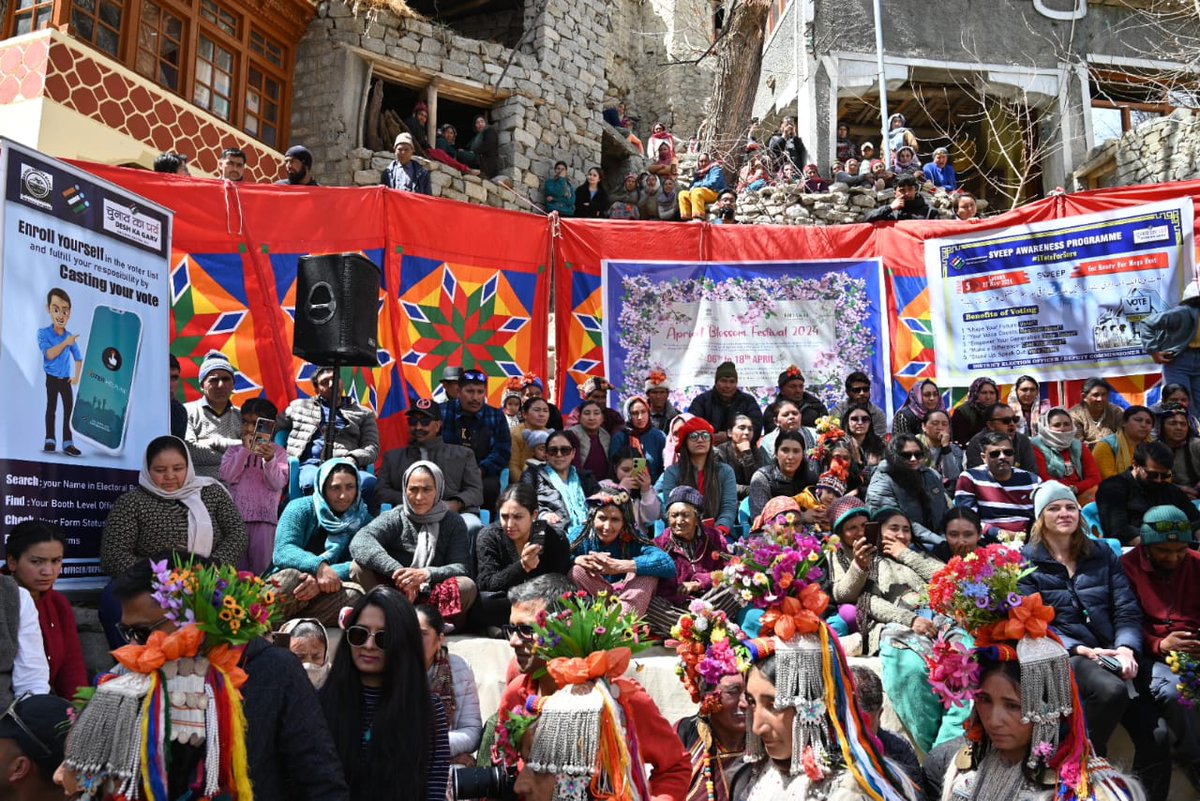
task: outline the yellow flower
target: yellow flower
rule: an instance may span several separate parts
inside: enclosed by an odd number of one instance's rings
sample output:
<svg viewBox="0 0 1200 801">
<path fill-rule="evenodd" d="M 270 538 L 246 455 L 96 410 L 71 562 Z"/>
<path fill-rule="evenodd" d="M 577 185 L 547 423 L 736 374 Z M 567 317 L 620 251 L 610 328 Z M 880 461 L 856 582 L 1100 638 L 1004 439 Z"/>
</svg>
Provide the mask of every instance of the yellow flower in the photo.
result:
<svg viewBox="0 0 1200 801">
<path fill-rule="evenodd" d="M 223 598 L 222 603 L 226 608 L 231 609 L 237 607 L 237 599 L 230 595 L 227 595 Z"/>
<path fill-rule="evenodd" d="M 232 611 L 228 609 L 224 609 L 219 614 L 219 619 L 226 622 L 232 621 L 234 618 Z"/>
<path fill-rule="evenodd" d="M 262 598 L 264 603 L 269 605 L 274 603 L 276 599 L 275 593 L 269 590 L 263 594 Z"/>
<path fill-rule="evenodd" d="M 230 632 L 233 634 L 237 634 L 239 629 L 241 625 L 239 621 L 234 620 L 229 623 Z"/>
</svg>

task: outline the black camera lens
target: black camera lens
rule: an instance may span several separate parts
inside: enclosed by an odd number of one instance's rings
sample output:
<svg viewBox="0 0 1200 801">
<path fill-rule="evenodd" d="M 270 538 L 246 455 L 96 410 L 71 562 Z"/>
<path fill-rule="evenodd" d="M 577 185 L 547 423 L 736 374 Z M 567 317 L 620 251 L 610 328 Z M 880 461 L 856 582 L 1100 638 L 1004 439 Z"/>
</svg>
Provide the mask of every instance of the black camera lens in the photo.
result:
<svg viewBox="0 0 1200 801">
<path fill-rule="evenodd" d="M 516 777 L 502 767 L 494 766 L 492 767 L 458 768 L 451 771 L 453 798 L 457 801 L 464 801 L 468 799 L 497 799 L 503 801 L 516 798 L 513 788 Z"/>
</svg>

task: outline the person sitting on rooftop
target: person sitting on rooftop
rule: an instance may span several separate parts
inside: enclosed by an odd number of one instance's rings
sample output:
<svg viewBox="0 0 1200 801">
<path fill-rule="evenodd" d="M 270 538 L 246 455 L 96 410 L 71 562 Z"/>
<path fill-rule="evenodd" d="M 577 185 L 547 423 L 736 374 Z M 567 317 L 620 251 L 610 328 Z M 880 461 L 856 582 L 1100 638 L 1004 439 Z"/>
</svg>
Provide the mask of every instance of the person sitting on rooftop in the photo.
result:
<svg viewBox="0 0 1200 801">
<path fill-rule="evenodd" d="M 610 204 L 607 216 L 611 219 L 622 219 L 635 220 L 639 219 L 639 208 L 641 196 L 637 181 L 637 174 L 630 173 L 625 176 L 622 186 L 609 194 Z"/>
<path fill-rule="evenodd" d="M 650 152 L 656 157 L 647 168 L 649 172 L 661 176 L 675 176 L 678 171 L 678 160 L 671 144 L 664 140 L 657 140 L 652 136 Z"/>
<path fill-rule="evenodd" d="M 685 221 L 695 220 L 704 220 L 706 215 L 706 205 L 716 200 L 720 192 L 727 187 L 723 170 L 720 164 L 710 158 L 709 153 L 699 153 L 695 173 L 690 189 L 679 191 L 679 202 L 680 218 Z"/>
<path fill-rule="evenodd" d="M 829 191 L 829 182 L 820 176 L 818 168 L 816 164 L 809 164 L 804 167 L 803 173 L 805 179 L 802 184 L 804 194 L 814 194 L 825 193 Z"/>
<path fill-rule="evenodd" d="M 897 175 L 911 174 L 923 180 L 923 174 L 921 165 L 916 156 L 914 149 L 908 146 L 903 146 L 894 154 L 892 167 Z"/>
<path fill-rule="evenodd" d="M 858 160 L 853 157 L 849 157 L 845 162 L 841 171 L 837 172 L 834 176 L 834 182 L 846 184 L 848 186 L 852 187 L 864 185 L 870 181 L 869 177 L 860 173 Z"/>
<path fill-rule="evenodd" d="M 873 222 L 932 219 L 936 213 L 917 192 L 917 180 L 911 175 L 900 175 L 895 182 L 895 196 L 891 203 L 877 208 L 864 217 L 864 222 Z"/>
</svg>

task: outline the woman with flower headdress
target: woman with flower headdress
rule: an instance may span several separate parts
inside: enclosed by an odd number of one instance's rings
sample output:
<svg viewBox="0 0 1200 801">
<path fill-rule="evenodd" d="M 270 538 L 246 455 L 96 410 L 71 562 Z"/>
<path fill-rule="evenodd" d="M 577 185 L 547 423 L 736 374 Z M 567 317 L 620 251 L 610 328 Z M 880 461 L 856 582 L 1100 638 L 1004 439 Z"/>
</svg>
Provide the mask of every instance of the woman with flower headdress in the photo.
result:
<svg viewBox="0 0 1200 801">
<path fill-rule="evenodd" d="M 928 658 L 935 691 L 947 706 L 974 703 L 966 728 L 967 745 L 951 761 L 942 784 L 942 801 L 1083 801 L 1088 798 L 1109 801 L 1143 801 L 1147 796 L 1138 782 L 1123 775 L 1097 755 L 1088 734 L 1080 689 L 1076 683 L 1069 652 L 1054 631 L 1055 609 L 1044 605 L 1039 594 L 1024 596 L 1016 589 L 1027 568 L 1019 553 L 1001 545 L 990 545 L 965 558 L 956 557 L 932 578 L 928 594 L 934 611 L 952 618 L 974 636 L 975 647 L 940 638 Z M 1151 783 L 1149 798 L 1165 799 L 1171 771 L 1165 757 L 1155 757 L 1156 777 L 1143 771 L 1152 764 L 1140 750 L 1134 770 Z"/>
<path fill-rule="evenodd" d="M 1043 481 L 1053 480 L 1063 483 L 1074 491 L 1081 505 L 1094 499 L 1096 490 L 1101 480 L 1101 476 L 1091 452 L 1078 437 L 1075 425 L 1068 411 L 1063 407 L 1053 407 L 1042 416 L 1037 435 L 1031 437 L 1038 474 Z"/>
<path fill-rule="evenodd" d="M 729 775 L 739 764 L 745 748 L 747 727 L 746 722 L 745 673 L 749 667 L 749 651 L 741 642 L 743 635 L 739 627 L 728 619 L 726 613 L 701 600 L 694 600 L 672 629 L 668 645 L 673 645 L 680 659 L 676 672 L 694 702 L 699 705 L 699 713 L 679 720 L 675 729 L 691 757 L 692 779 L 686 801 L 729 801 Z"/>
<path fill-rule="evenodd" d="M 991 407 L 1000 401 L 997 383 L 992 379 L 985 376 L 974 380 L 970 386 L 966 399 L 961 405 L 955 408 L 951 417 L 951 431 L 953 440 L 965 449 L 973 437 L 985 428 L 991 412 Z"/>
<path fill-rule="evenodd" d="M 843 547 L 832 561 L 833 599 L 840 604 L 856 604 L 859 630 L 864 636 L 863 654 L 878 654 L 884 626 L 893 622 L 932 639 L 938 632 L 932 621 L 922 614 L 921 596 L 929 579 L 942 565 L 940 561 L 912 547 L 912 526 L 907 516 L 897 508 L 878 508 L 870 518 L 881 525 L 880 550 L 868 541 L 863 528 L 846 526 L 842 534 Z"/>
<path fill-rule="evenodd" d="M 727 536 L 731 532 L 737 517 L 737 486 L 733 469 L 718 459 L 714 449 L 714 429 L 704 418 L 692 417 L 680 425 L 675 434 L 676 451 L 675 460 L 663 473 L 655 487 L 661 499 L 665 500 L 676 486 L 685 485 L 697 489 L 704 498 L 704 518 L 715 520 L 715 526 L 720 533 Z"/>
<path fill-rule="evenodd" d="M 640 617 L 645 615 L 660 580 L 675 578 L 675 566 L 671 558 L 638 531 L 632 509 L 632 500 L 627 491 L 612 482 L 601 482 L 600 491 L 588 498 L 589 515 L 582 533 L 571 543 L 575 561 L 568 575 L 578 588 L 594 596 L 602 591 L 614 594 L 626 609 L 634 612 Z"/>
<path fill-rule="evenodd" d="M 752 664 L 746 680 L 747 736 L 744 763 L 729 780 L 731 801 L 822 798 L 837 801 L 916 799 L 919 792 L 900 767 L 885 758 L 855 699 L 853 679 L 840 643 L 822 618 L 830 601 L 819 585 L 826 548 L 837 547 L 820 541 L 794 522 L 776 520 L 760 533 L 740 542 L 730 565 L 719 573 L 718 583 L 739 591 L 747 603 L 762 611 L 757 639 L 744 642 Z"/>
<path fill-rule="evenodd" d="M 1172 475 L 1172 482 L 1193 500 L 1200 498 L 1200 437 L 1197 437 L 1190 417 L 1188 407 L 1175 403 L 1165 403 L 1157 413 L 1157 438 L 1173 450 L 1174 456 Z"/>
<path fill-rule="evenodd" d="M 517 376 L 509 379 L 503 394 L 501 409 L 505 416 L 510 432 L 522 424 L 521 412 L 523 403 L 521 379 Z"/>
<path fill-rule="evenodd" d="M 1135 771 L 1149 787 L 1145 766 L 1153 763 L 1153 752 L 1157 751 L 1154 732 L 1157 717 L 1149 687 L 1148 671 L 1140 670 L 1143 645 L 1141 609 L 1125 575 L 1120 559 L 1108 546 L 1089 537 L 1081 521 L 1080 507 L 1072 491 L 1060 482 L 1050 481 L 1039 486 L 1034 495 L 1035 520 L 1022 554 L 1033 569 L 1021 578 L 1020 589 L 1023 594 L 1037 593 L 1055 613 L 1052 629 L 1070 653 L 1070 660 L 1088 723 L 1088 732 L 1097 754 L 1106 755 L 1109 739 L 1119 723 L 1127 730 L 1135 748 Z M 1132 698 L 1127 682 L 1132 682 L 1138 693 Z"/>
<path fill-rule="evenodd" d="M 945 410 L 940 389 L 932 380 L 926 379 L 916 382 L 909 392 L 905 402 L 892 421 L 892 434 L 906 433 L 915 434 L 920 433 L 926 414 L 935 410 Z"/>
</svg>

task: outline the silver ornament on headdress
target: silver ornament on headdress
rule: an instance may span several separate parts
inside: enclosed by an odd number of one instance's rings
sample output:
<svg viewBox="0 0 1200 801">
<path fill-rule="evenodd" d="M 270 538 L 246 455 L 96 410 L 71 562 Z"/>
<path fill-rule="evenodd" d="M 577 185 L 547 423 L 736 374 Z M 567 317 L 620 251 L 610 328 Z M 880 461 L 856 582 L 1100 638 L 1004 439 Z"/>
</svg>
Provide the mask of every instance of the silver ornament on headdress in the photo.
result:
<svg viewBox="0 0 1200 801">
<path fill-rule="evenodd" d="M 64 758 L 65 764 L 71 769 L 88 777 L 112 782 L 112 793 L 134 801 L 139 797 L 140 786 L 141 720 L 143 700 L 152 688 L 151 676 L 129 672 L 99 686 L 92 698 L 76 719 Z M 163 721 L 159 720 L 158 726 L 161 731 Z"/>
<path fill-rule="evenodd" d="M 778 710 L 790 707 L 797 711 L 793 723 L 791 774 L 795 775 L 803 770 L 803 756 L 805 748 L 811 746 L 818 765 L 829 765 L 830 759 L 826 746 L 830 737 L 823 674 L 824 651 L 818 635 L 800 635 L 785 643 L 778 640 L 775 653 L 776 667 L 776 695 L 774 706 Z M 759 761 L 766 756 L 761 739 L 748 726 L 744 758 L 748 761 Z"/>
<path fill-rule="evenodd" d="M 534 771 L 571 776 L 591 776 L 595 769 L 599 747 L 599 735 L 604 699 L 593 683 L 566 686 L 545 699 L 540 714 L 528 764 Z"/>
<path fill-rule="evenodd" d="M 1017 643 L 1016 649 L 1020 672 L 1022 703 L 1022 723 L 1033 723 L 1032 743 L 1036 744 L 1044 742 L 1051 746 L 1051 754 L 1058 750 L 1060 720 L 1072 713 L 1072 695 L 1069 655 L 1063 646 L 1049 637 L 1033 638 L 1025 637 Z M 1027 764 L 1031 768 L 1036 767 L 1040 757 L 1031 751 Z"/>
</svg>

